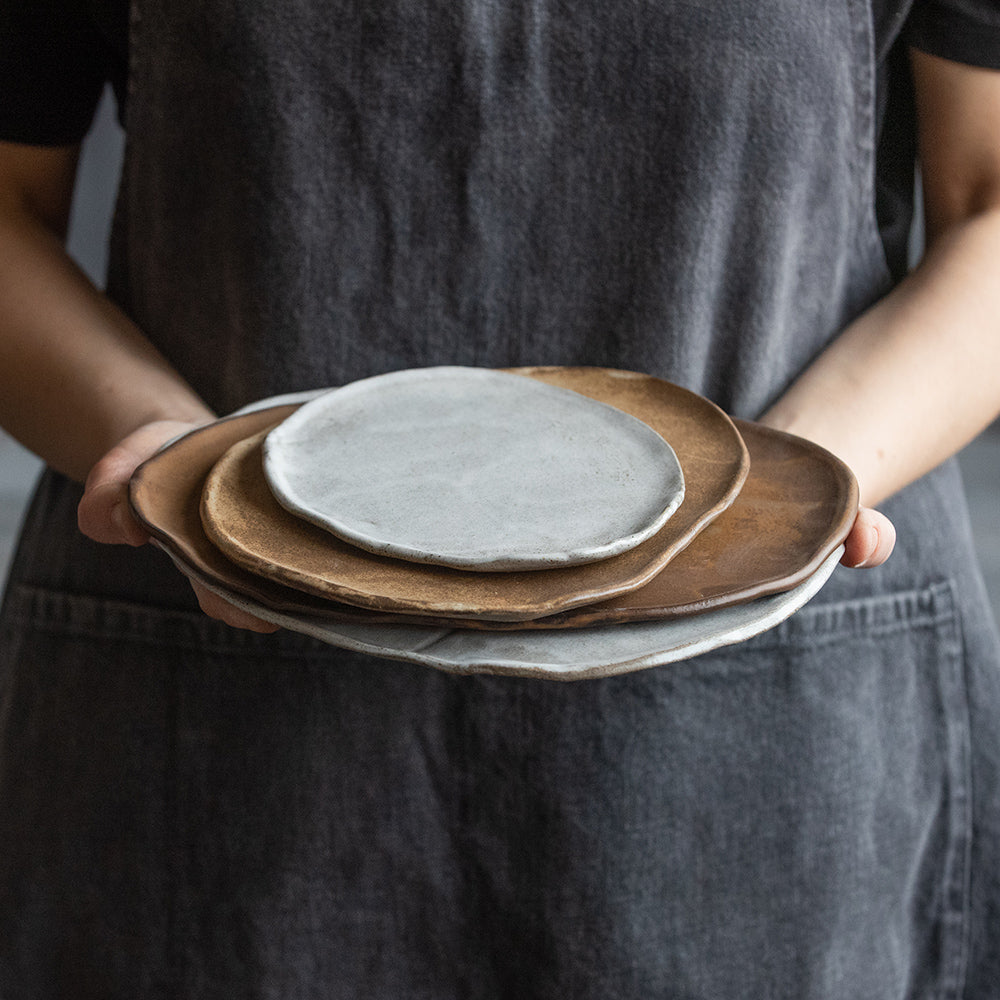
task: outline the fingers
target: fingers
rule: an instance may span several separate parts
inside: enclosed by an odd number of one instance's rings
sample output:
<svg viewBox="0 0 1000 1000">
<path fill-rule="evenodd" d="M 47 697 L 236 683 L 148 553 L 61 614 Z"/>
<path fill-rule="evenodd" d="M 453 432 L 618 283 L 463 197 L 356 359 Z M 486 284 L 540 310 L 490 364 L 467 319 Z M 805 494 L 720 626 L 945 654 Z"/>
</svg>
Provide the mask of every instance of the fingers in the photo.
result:
<svg viewBox="0 0 1000 1000">
<path fill-rule="evenodd" d="M 272 633 L 278 631 L 280 627 L 257 617 L 236 607 L 192 579 L 191 583 L 202 609 L 208 616 L 234 627 L 261 633 Z"/>
<path fill-rule="evenodd" d="M 88 487 L 78 507 L 78 525 L 82 533 L 95 541 L 107 544 L 123 544 L 139 546 L 148 541 L 149 536 L 132 514 L 128 502 L 128 487 L 126 482 L 109 481 Z"/>
<path fill-rule="evenodd" d="M 78 508 L 78 525 L 83 534 L 97 542 L 109 544 L 143 545 L 150 537 L 132 514 L 128 501 L 128 483 L 136 468 L 155 453 L 167 441 L 195 425 L 178 421 L 158 421 L 143 426 L 114 447 L 92 467 L 85 484 L 85 491 Z"/>
<path fill-rule="evenodd" d="M 841 560 L 842 565 L 854 568 L 871 568 L 883 564 L 889 557 L 894 547 L 896 538 L 895 528 L 889 519 L 879 512 L 871 508 L 860 507 L 855 522 L 845 542 L 845 552 Z"/>
<path fill-rule="evenodd" d="M 128 500 L 128 484 L 135 470 L 171 439 L 194 428 L 196 424 L 177 421 L 158 421 L 143 426 L 121 441 L 94 465 L 86 481 L 84 494 L 78 507 L 78 524 L 83 533 L 97 542 L 138 546 L 147 542 L 150 536 L 132 514 Z M 191 582 L 202 610 L 211 617 L 234 627 L 264 633 L 278 632 L 279 627 L 234 606 L 196 582 Z"/>
</svg>

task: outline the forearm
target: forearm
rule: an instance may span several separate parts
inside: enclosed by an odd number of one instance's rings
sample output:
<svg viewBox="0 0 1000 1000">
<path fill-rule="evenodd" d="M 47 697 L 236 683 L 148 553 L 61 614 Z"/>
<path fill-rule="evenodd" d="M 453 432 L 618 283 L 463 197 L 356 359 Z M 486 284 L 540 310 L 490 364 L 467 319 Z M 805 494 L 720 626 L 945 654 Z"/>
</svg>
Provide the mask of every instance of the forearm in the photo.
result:
<svg viewBox="0 0 1000 1000">
<path fill-rule="evenodd" d="M 165 419 L 202 421 L 213 414 L 122 312 L 97 291 L 66 254 L 56 233 L 24 206 L 0 203 L 0 389 L 0 425 L 56 468 L 82 482 L 91 466 L 118 441 L 149 420 Z"/>
<path fill-rule="evenodd" d="M 974 214 L 937 237 L 920 266 L 894 291 L 845 330 L 762 418 L 763 422 L 817 441 L 841 457 L 858 476 L 863 504 L 876 505 L 959 450 L 1000 412 L 1000 208 Z"/>
</svg>

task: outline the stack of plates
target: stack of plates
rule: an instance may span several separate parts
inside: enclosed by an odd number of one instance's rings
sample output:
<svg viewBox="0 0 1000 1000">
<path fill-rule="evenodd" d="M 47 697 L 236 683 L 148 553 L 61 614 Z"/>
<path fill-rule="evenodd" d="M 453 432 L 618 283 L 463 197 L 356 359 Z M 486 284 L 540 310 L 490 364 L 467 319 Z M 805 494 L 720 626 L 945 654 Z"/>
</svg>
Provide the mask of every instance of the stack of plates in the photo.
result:
<svg viewBox="0 0 1000 1000">
<path fill-rule="evenodd" d="M 466 368 L 428 368 L 383 375 L 319 394 L 263 402 L 174 441 L 136 471 L 129 491 L 134 512 L 184 572 L 236 605 L 264 619 L 336 645 L 453 671 L 569 678 L 604 676 L 671 662 L 759 634 L 789 616 L 819 590 L 838 561 L 858 504 L 857 483 L 842 462 L 810 442 L 754 424 L 732 420 L 710 401 L 677 386 L 639 373 L 589 368 L 532 368 L 506 372 Z"/>
</svg>

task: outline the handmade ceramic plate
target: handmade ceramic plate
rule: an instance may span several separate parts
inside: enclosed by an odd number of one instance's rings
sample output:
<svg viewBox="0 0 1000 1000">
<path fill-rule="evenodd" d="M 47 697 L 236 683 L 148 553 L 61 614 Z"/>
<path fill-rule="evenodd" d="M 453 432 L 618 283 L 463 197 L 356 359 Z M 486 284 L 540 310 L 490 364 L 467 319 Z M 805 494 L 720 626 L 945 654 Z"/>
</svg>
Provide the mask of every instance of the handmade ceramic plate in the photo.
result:
<svg viewBox="0 0 1000 1000">
<path fill-rule="evenodd" d="M 653 537 L 626 552 L 595 563 L 530 572 L 478 573 L 381 557 L 349 545 L 284 510 L 273 497 L 262 472 L 259 443 L 242 439 L 217 465 L 205 486 L 202 509 L 203 523 L 212 542 L 246 571 L 321 597 L 378 611 L 508 621 L 528 620 L 615 596 L 646 583 L 733 501 L 747 476 L 750 457 L 732 421 L 706 399 L 650 376 L 597 369 L 531 369 L 527 374 L 607 401 L 646 422 L 673 445 L 689 482 L 681 507 Z"/>
<path fill-rule="evenodd" d="M 508 372 L 466 367 L 434 367 L 393 372 L 355 382 L 308 402 L 266 436 L 263 449 L 265 476 L 275 497 L 288 511 L 369 552 L 406 560 L 481 571 L 533 570 L 593 562 L 627 551 L 657 532 L 684 499 L 684 478 L 675 453 L 662 436 L 628 413 L 572 391 Z"/>
<path fill-rule="evenodd" d="M 850 469 L 830 452 L 804 439 L 743 420 L 735 420 L 751 455 L 751 471 L 737 499 L 658 575 L 640 588 L 611 599 L 512 627 L 578 628 L 590 625 L 679 618 L 785 591 L 806 581 L 846 538 L 857 515 L 859 496 L 856 479 Z"/>
<path fill-rule="evenodd" d="M 295 411 L 297 404 L 265 408 L 220 420 L 175 439 L 137 469 L 130 482 L 129 497 L 133 512 L 163 549 L 204 576 L 274 608 L 307 613 L 320 613 L 329 610 L 329 602 L 297 591 L 287 590 L 244 570 L 227 560 L 205 536 L 198 511 L 204 481 L 214 464 L 230 445 L 245 434 L 270 429 L 279 420 Z M 291 600 L 284 601 L 283 590 Z"/>
<path fill-rule="evenodd" d="M 742 642 L 777 626 L 816 595 L 835 568 L 844 550 L 840 547 L 830 554 L 814 573 L 794 589 L 740 605 L 719 609 L 697 616 L 666 621 L 610 625 L 578 630 L 540 630 L 497 632 L 401 625 L 341 625 L 322 618 L 276 612 L 204 578 L 200 582 L 233 604 L 261 618 L 335 646 L 386 658 L 416 663 L 457 674 L 491 674 L 561 680 L 607 677 L 676 662 L 728 645 Z M 198 571 L 174 557 L 181 569 L 197 580 Z"/>
<path fill-rule="evenodd" d="M 257 422 L 222 420 L 172 445 L 171 454 L 148 464 L 132 485 L 143 520 L 163 546 L 217 586 L 248 597 L 273 610 L 317 616 L 349 624 L 406 623 L 494 629 L 517 628 L 569 628 L 629 621 L 658 620 L 700 613 L 792 588 L 805 581 L 846 536 L 857 509 L 857 489 L 852 474 L 828 452 L 800 438 L 746 422 L 737 422 L 751 457 L 750 473 L 734 503 L 672 560 L 668 572 L 660 573 L 644 586 L 619 597 L 533 621 L 517 623 L 393 614 L 353 607 L 306 594 L 243 569 L 226 558 L 206 537 L 197 511 L 204 481 L 217 459 L 243 429 L 262 431 L 294 410 L 293 405 L 269 409 Z"/>
</svg>

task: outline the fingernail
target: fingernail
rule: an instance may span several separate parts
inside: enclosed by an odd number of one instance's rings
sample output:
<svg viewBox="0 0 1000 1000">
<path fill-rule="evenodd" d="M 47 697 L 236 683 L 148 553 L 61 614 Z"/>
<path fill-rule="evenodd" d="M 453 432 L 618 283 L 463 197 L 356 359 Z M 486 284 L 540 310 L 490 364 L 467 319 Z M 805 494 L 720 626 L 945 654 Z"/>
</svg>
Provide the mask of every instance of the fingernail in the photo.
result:
<svg viewBox="0 0 1000 1000">
<path fill-rule="evenodd" d="M 868 543 L 867 545 L 868 553 L 864 559 L 856 564 L 855 568 L 867 568 L 878 549 L 879 541 L 879 534 L 877 529 L 874 525 L 870 525 L 867 529 L 867 537 Z"/>
</svg>

